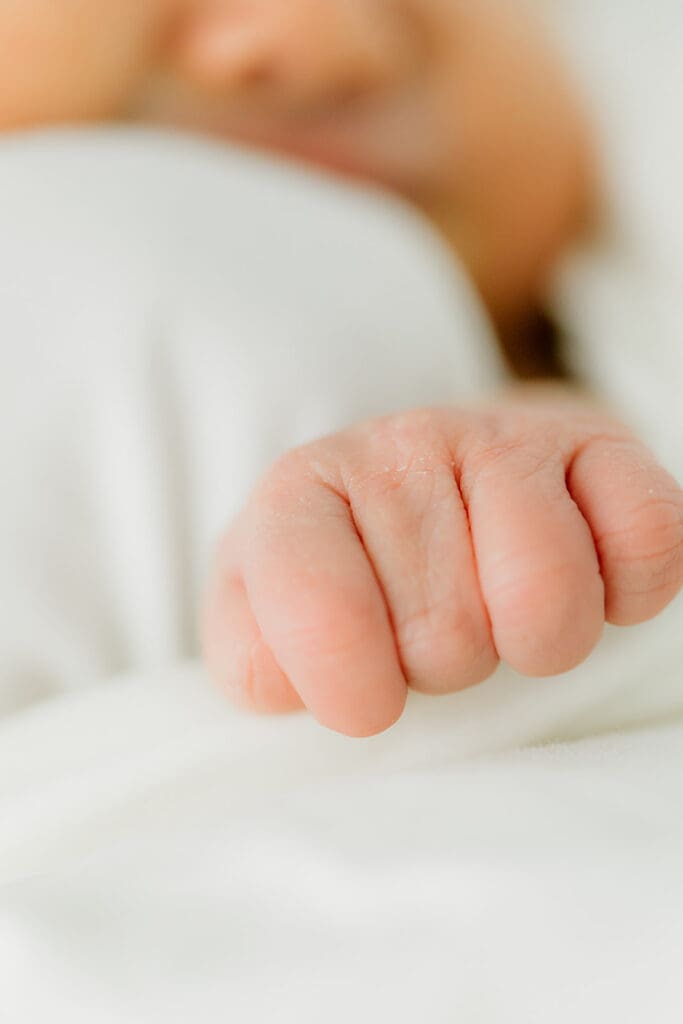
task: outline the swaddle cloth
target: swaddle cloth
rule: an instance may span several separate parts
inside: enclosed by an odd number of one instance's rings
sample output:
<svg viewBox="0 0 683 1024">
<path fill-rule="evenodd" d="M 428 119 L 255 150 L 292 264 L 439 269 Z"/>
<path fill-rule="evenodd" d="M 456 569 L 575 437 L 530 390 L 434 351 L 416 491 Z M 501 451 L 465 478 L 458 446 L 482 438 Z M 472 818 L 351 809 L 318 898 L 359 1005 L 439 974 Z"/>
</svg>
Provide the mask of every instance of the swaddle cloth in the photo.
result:
<svg viewBox="0 0 683 1024">
<path fill-rule="evenodd" d="M 490 328 L 469 284 L 425 225 L 406 209 L 385 199 L 220 146 L 161 135 L 121 132 L 49 133 L 6 140 L 0 144 L 0 475 L 3 497 L 0 507 L 0 710 L 119 672 L 157 667 L 194 653 L 197 605 L 211 549 L 259 475 L 283 450 L 361 419 L 413 406 L 472 399 L 494 385 L 501 375 Z"/>
</svg>

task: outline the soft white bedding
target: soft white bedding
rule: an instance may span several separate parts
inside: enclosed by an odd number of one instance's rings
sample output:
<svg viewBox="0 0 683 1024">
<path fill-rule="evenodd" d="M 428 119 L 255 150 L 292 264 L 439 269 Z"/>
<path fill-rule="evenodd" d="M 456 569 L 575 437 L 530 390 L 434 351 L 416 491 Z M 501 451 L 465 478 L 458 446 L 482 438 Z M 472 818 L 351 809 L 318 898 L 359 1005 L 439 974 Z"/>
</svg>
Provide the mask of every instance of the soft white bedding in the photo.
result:
<svg viewBox="0 0 683 1024">
<path fill-rule="evenodd" d="M 4 727 L 0 751 L 4 828 L 0 848 L 4 875 L 0 909 L 0 959 L 3 965 L 3 1003 L 13 1024 L 51 1020 L 86 1022 L 286 1021 L 507 1022 L 678 1022 L 683 1008 L 683 890 L 680 780 L 683 774 L 683 726 L 464 759 L 460 738 L 467 731 L 455 706 L 444 716 L 433 702 L 415 697 L 398 729 L 373 741 L 347 742 L 302 717 L 284 722 L 245 718 L 228 708 L 195 671 L 120 681 L 25 712 Z"/>
<path fill-rule="evenodd" d="M 152 1024 L 158 1021 L 461 1021 L 465 1024 L 680 1021 L 683 1011 L 683 640 L 680 601 L 656 622 L 635 631 L 609 631 L 592 661 L 563 679 L 531 682 L 503 670 L 477 690 L 438 702 L 412 696 L 405 719 L 386 736 L 358 743 L 324 732 L 307 719 L 257 720 L 238 714 L 214 693 L 198 668 L 178 665 L 193 649 L 193 609 L 213 539 L 259 471 L 279 450 L 352 419 L 407 405 L 469 399 L 494 386 L 500 375 L 485 317 L 430 235 L 403 210 L 211 148 L 119 134 L 10 140 L 0 145 L 0 409 L 0 566 L 0 949 L 2 1010 L 10 1024 L 55 1020 Z M 681 273 L 657 261 L 614 260 L 613 238 L 577 256 L 558 281 L 558 305 L 574 337 L 577 366 L 621 402 L 676 471 L 680 472 L 681 404 L 672 403 L 680 360 Z M 641 358 L 646 323 L 655 357 Z"/>
</svg>

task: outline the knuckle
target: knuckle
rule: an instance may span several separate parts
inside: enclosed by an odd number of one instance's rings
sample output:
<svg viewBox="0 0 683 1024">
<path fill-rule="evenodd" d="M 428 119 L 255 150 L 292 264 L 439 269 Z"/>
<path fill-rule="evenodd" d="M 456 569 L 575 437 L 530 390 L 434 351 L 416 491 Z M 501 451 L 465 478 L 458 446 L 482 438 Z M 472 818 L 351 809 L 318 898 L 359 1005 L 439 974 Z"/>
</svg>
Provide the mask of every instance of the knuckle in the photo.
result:
<svg viewBox="0 0 683 1024">
<path fill-rule="evenodd" d="M 641 504 L 630 517 L 626 525 L 602 538 L 601 545 L 604 560 L 608 563 L 608 570 L 612 575 L 616 572 L 627 573 L 633 578 L 634 587 L 641 591 L 654 590 L 683 582 L 683 499 L 678 495 L 670 498 L 653 498 Z"/>
<path fill-rule="evenodd" d="M 490 588 L 489 599 L 495 602 L 496 607 L 523 612 L 526 608 L 537 609 L 547 604 L 549 595 L 560 596 L 576 589 L 577 570 L 575 562 L 563 558 L 557 559 L 545 551 L 538 552 L 531 550 L 528 557 L 523 556 L 525 549 L 507 558 L 502 558 L 495 566 L 495 578 Z"/>
<path fill-rule="evenodd" d="M 329 516 L 345 515 L 349 502 L 340 483 L 334 458 L 321 443 L 293 449 L 281 455 L 271 466 L 255 487 L 239 521 L 243 534 L 251 540 L 272 532 L 277 536 L 285 534 L 298 523 L 316 523 Z"/>
<path fill-rule="evenodd" d="M 470 494 L 480 482 L 499 477 L 521 484 L 534 478 L 548 469 L 562 466 L 562 454 L 558 446 L 551 443 L 550 439 L 528 430 L 511 435 L 489 429 L 477 443 L 470 446 L 464 456 L 461 475 L 461 486 L 464 494 Z"/>
<path fill-rule="evenodd" d="M 482 681 L 495 669 L 497 659 L 488 628 L 472 611 L 455 609 L 445 603 L 423 608 L 396 624 L 397 647 L 410 685 L 426 692 L 442 692 L 458 690 Z"/>
<path fill-rule="evenodd" d="M 597 641 L 604 622 L 604 589 L 596 568 L 595 579 L 577 575 L 575 566 L 569 562 L 547 566 L 514 581 L 507 581 L 492 592 L 489 601 L 493 630 L 501 656 L 517 670 L 530 675 L 553 675 L 573 668 L 585 658 Z"/>
<path fill-rule="evenodd" d="M 298 481 L 308 474 L 309 462 L 305 448 L 296 448 L 283 453 L 273 462 L 259 482 L 254 493 L 254 500 L 269 503 L 277 503 L 280 497 L 288 496 L 296 488 Z"/>
<path fill-rule="evenodd" d="M 362 501 L 376 497 L 386 497 L 400 491 L 417 477 L 433 479 L 451 460 L 437 410 L 421 410 L 402 414 L 373 422 L 373 430 L 365 435 L 348 460 L 346 468 L 347 489 L 352 500 Z"/>
<path fill-rule="evenodd" d="M 330 596 L 319 590 L 310 594 L 307 588 L 299 588 L 299 595 L 306 594 L 306 600 L 292 600 L 286 631 L 279 640 L 287 649 L 317 660 L 346 658 L 362 648 L 369 634 L 380 632 L 386 624 L 379 618 L 377 605 L 370 592 L 348 593 Z"/>
</svg>

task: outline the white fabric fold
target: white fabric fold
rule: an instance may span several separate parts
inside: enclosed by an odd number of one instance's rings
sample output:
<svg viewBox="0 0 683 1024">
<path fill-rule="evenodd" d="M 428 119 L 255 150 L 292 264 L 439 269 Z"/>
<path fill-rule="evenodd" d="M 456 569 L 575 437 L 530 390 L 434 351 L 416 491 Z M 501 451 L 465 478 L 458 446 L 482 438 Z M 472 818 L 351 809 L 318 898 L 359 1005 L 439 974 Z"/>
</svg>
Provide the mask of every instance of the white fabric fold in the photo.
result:
<svg viewBox="0 0 683 1024">
<path fill-rule="evenodd" d="M 450 715 L 438 715 L 438 703 L 415 697 L 397 730 L 371 741 L 349 741 L 322 730 L 304 716 L 281 720 L 249 718 L 229 708 L 196 671 L 189 670 L 151 680 L 148 676 L 73 694 L 7 721 L 0 736 L 3 830 L 0 834 L 0 954 L 3 964 L 3 1002 L 14 1024 L 30 1024 L 43 1018 L 151 1024 L 188 1020 L 299 1021 L 396 1020 L 541 1022 L 679 1020 L 683 994 L 679 965 L 683 949 L 683 822 L 680 783 L 683 773 L 683 726 L 464 758 Z"/>
</svg>

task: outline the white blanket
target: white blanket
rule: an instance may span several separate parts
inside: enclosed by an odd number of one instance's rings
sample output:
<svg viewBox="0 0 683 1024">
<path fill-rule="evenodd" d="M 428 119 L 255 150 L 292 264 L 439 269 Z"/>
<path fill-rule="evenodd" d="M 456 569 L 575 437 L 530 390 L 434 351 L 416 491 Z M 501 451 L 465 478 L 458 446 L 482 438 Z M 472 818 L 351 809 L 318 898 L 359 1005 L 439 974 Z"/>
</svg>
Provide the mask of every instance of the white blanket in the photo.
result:
<svg viewBox="0 0 683 1024">
<path fill-rule="evenodd" d="M 415 697 L 397 729 L 372 741 L 347 741 L 300 717 L 285 722 L 240 717 L 191 672 L 118 682 L 25 712 L 5 727 L 0 748 L 0 792 L 4 821 L 0 853 L 5 875 L 0 904 L 2 998 L 12 1024 L 67 1020 L 76 1024 L 185 1024 L 186 1020 L 262 1022 L 468 1022 L 678 1024 L 683 1006 L 683 828 L 680 787 L 683 774 L 683 726 L 471 759 L 462 757 L 457 709 L 442 715 L 437 703 Z"/>
<path fill-rule="evenodd" d="M 0 639 L 0 948 L 3 1007 L 11 1024 L 67 1019 L 74 1022 L 297 1021 L 575 1022 L 678 1022 L 683 1012 L 683 796 L 683 646 L 680 602 L 652 625 L 628 632 L 611 631 L 590 663 L 560 680 L 528 682 L 504 670 L 477 690 L 441 701 L 412 697 L 404 720 L 385 737 L 356 743 L 324 732 L 307 719 L 255 720 L 236 713 L 212 692 L 199 669 L 170 667 L 192 650 L 194 608 L 212 541 L 262 467 L 281 449 L 355 418 L 409 405 L 473 398 L 500 375 L 485 317 L 429 233 L 402 209 L 210 147 L 98 135 L 9 141 L 0 146 L 0 305 L 1 394 Z M 589 331 L 608 328 L 618 302 L 600 303 L 611 270 L 593 253 L 562 282 L 563 309 L 582 338 L 582 368 L 609 366 Z M 656 442 L 667 436 L 636 400 L 637 418 Z M 679 350 L 660 332 L 658 351 L 674 373 Z"/>
</svg>

